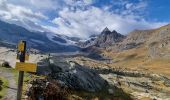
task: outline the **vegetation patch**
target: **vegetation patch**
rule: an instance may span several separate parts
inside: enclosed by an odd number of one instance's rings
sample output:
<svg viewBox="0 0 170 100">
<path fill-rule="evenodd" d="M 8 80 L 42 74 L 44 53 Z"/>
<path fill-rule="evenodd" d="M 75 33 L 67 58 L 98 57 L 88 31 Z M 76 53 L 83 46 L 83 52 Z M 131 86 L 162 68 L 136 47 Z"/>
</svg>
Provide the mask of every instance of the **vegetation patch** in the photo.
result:
<svg viewBox="0 0 170 100">
<path fill-rule="evenodd" d="M 26 93 L 26 94 L 28 98 L 26 99 L 31 100 L 35 100 L 39 99 L 48 100 L 66 100 L 68 99 L 68 95 L 69 93 L 68 88 L 60 84 L 59 83 L 58 81 L 51 79 L 35 79 L 31 81 L 30 82 L 28 85 L 28 89 Z"/>
<path fill-rule="evenodd" d="M 6 78 L 0 77 L 0 99 L 4 96 L 5 96 L 8 84 L 8 80 L 4 79 Z"/>
</svg>

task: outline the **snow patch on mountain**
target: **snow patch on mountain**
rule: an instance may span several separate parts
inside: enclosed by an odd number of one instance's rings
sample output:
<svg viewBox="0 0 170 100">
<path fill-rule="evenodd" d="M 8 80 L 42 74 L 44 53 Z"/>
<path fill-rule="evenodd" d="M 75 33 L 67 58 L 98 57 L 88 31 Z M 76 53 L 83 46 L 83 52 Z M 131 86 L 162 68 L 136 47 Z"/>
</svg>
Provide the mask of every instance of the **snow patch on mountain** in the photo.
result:
<svg viewBox="0 0 170 100">
<path fill-rule="evenodd" d="M 63 45 L 76 45 L 74 44 L 77 42 L 73 41 L 70 40 L 66 38 L 68 37 L 60 35 L 51 33 L 47 33 L 46 35 L 50 41 L 51 41 L 58 44 Z"/>
</svg>

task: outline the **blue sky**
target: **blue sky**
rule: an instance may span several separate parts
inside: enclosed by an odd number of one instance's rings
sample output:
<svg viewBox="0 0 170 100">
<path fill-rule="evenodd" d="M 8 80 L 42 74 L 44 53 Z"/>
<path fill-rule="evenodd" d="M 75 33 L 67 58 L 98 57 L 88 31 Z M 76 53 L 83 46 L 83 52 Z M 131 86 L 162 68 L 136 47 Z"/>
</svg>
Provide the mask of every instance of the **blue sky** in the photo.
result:
<svg viewBox="0 0 170 100">
<path fill-rule="evenodd" d="M 106 26 L 111 30 L 115 30 L 123 34 L 127 34 L 135 29 L 149 29 L 156 28 L 169 23 L 170 21 L 170 13 L 167 11 L 170 11 L 170 0 L 0 0 L 0 19 L 7 22 L 16 24 L 24 27 L 30 30 L 39 31 L 47 31 L 56 34 L 61 34 L 65 35 L 70 36 L 85 38 L 93 34 L 99 34 Z"/>
<path fill-rule="evenodd" d="M 170 0 L 148 0 L 149 7 L 146 9 L 150 12 L 149 13 L 147 17 L 148 20 L 155 20 L 165 22 L 170 22 L 170 12 L 169 14 L 170 10 Z"/>
</svg>

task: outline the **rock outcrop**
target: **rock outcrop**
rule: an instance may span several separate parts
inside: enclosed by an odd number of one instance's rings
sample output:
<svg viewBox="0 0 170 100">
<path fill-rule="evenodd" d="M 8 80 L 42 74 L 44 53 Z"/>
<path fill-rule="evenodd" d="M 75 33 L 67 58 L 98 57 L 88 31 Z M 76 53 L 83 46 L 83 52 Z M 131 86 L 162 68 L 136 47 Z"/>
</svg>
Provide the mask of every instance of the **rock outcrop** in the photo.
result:
<svg viewBox="0 0 170 100">
<path fill-rule="evenodd" d="M 125 38 L 126 37 L 122 35 L 114 30 L 112 32 L 106 27 L 102 32 L 96 39 L 97 40 L 95 40 L 93 45 L 97 46 L 98 47 L 106 47 L 110 45 L 112 45 L 116 43 L 121 41 L 121 40 Z"/>
<path fill-rule="evenodd" d="M 51 76 L 54 79 L 58 80 L 60 83 L 65 85 L 71 88 L 79 90 L 83 90 L 90 91 L 92 92 L 101 90 L 101 89 L 107 85 L 107 82 L 103 79 L 93 70 L 88 68 L 89 67 L 82 66 L 76 63 L 71 61 L 67 61 L 67 62 L 62 59 L 50 58 L 48 62 L 48 60 L 42 61 L 41 64 L 38 68 L 37 74 L 47 74 Z M 42 62 L 44 63 L 43 65 Z M 44 69 L 45 67 L 45 71 Z"/>
</svg>

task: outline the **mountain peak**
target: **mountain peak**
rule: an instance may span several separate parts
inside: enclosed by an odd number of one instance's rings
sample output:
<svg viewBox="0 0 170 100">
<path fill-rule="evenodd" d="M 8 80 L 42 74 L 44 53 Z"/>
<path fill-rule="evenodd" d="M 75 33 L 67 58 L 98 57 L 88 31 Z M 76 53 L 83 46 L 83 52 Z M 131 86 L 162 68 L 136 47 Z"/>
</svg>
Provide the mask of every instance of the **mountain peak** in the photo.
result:
<svg viewBox="0 0 170 100">
<path fill-rule="evenodd" d="M 100 33 L 102 34 L 97 35 L 97 37 L 87 41 L 81 44 L 83 47 L 95 46 L 98 47 L 106 47 L 114 44 L 123 40 L 125 37 L 126 36 L 122 35 L 116 31 L 114 30 L 111 32 L 107 27 Z"/>
<path fill-rule="evenodd" d="M 113 30 L 112 33 L 117 33 L 117 31 L 115 30 Z"/>
<path fill-rule="evenodd" d="M 111 32 L 107 27 L 101 32 L 104 33 L 108 33 L 109 32 L 110 33 Z"/>
</svg>

